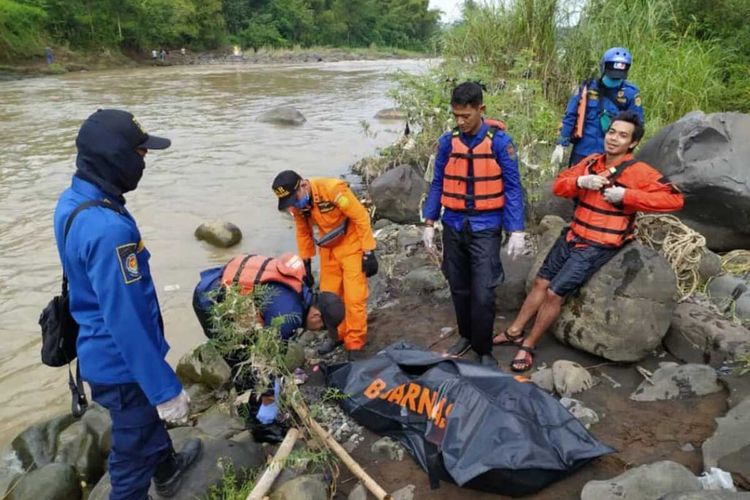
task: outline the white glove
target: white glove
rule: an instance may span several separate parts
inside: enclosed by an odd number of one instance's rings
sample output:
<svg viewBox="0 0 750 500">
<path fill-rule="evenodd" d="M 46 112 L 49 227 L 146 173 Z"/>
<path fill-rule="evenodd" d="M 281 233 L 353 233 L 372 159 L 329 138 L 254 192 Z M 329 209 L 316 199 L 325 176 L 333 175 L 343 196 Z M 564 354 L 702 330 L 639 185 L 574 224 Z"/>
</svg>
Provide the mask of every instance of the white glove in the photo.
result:
<svg viewBox="0 0 750 500">
<path fill-rule="evenodd" d="M 161 404 L 156 407 L 160 419 L 169 422 L 181 422 L 186 421 L 189 414 L 189 407 L 190 399 L 187 393 L 183 389 L 177 396 Z"/>
<path fill-rule="evenodd" d="M 517 257 L 522 254 L 525 249 L 525 232 L 512 232 L 508 240 L 506 250 L 508 254 L 513 261 Z"/>
<path fill-rule="evenodd" d="M 557 145 L 553 151 L 550 160 L 552 164 L 557 165 L 562 164 L 563 158 L 565 152 L 565 148 L 561 145 Z"/>
<path fill-rule="evenodd" d="M 435 250 L 434 238 L 435 232 L 434 227 L 430 226 L 426 226 L 423 232 L 422 240 L 424 244 L 427 251 L 431 252 Z"/>
<path fill-rule="evenodd" d="M 604 199 L 610 203 L 615 204 L 622 202 L 625 192 L 625 187 L 615 186 L 614 187 L 610 187 L 604 190 L 603 195 Z"/>
<path fill-rule="evenodd" d="M 596 175 L 586 175 L 578 177 L 577 182 L 577 186 L 584 189 L 595 190 L 599 190 L 603 187 L 609 183 L 608 179 L 602 176 Z"/>
</svg>

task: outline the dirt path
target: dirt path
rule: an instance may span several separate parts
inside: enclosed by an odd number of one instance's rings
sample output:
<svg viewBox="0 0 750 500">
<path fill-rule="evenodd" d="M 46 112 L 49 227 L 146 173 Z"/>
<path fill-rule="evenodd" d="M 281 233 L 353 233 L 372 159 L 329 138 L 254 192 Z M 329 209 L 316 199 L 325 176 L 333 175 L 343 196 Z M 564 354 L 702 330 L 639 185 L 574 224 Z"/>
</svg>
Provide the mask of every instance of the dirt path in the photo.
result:
<svg viewBox="0 0 750 500">
<path fill-rule="evenodd" d="M 551 336 L 541 342 L 535 363 L 551 365 L 557 359 L 573 360 L 585 367 L 599 366 L 590 370 L 600 381 L 595 387 L 575 397 L 597 412 L 601 422 L 592 426 L 591 431 L 597 438 L 619 450 L 615 454 L 596 460 L 571 476 L 528 498 L 557 499 L 579 498 L 581 489 L 590 480 L 611 478 L 634 466 L 665 459 L 679 462 L 698 474 L 702 471 L 701 443 L 713 433 L 716 425 L 714 419 L 726 412 L 726 393 L 679 401 L 644 403 L 631 401 L 627 398 L 643 379 L 633 365 L 602 364 L 605 360 L 564 346 Z M 399 340 L 405 340 L 420 346 L 427 346 L 436 339 L 442 327 L 455 325 L 451 302 L 431 302 L 423 298 L 402 298 L 398 305 L 374 312 L 370 317 L 370 344 L 366 350 L 370 353 Z M 460 488 L 443 482 L 438 490 L 430 490 L 426 473 L 408 456 L 401 462 L 373 459 L 369 446 L 380 437 L 366 431 L 366 440 L 354 450 L 353 455 L 386 490 L 392 492 L 410 484 L 415 485 L 415 499 L 454 500 L 458 498 L 487 499 L 501 497 Z M 515 350 L 509 347 L 496 347 L 495 354 L 501 363 L 501 369 L 507 372 Z M 344 498 L 357 482 L 342 471 L 336 498 Z M 649 370 L 656 370 L 659 362 L 672 360 L 668 354 L 662 353 L 642 361 L 639 365 Z M 495 327 L 500 328 L 513 319 L 513 313 L 500 313 Z M 433 350 L 443 350 L 457 338 L 453 335 L 437 344 Z M 604 373 L 621 385 L 616 388 L 606 379 L 599 376 Z"/>
</svg>

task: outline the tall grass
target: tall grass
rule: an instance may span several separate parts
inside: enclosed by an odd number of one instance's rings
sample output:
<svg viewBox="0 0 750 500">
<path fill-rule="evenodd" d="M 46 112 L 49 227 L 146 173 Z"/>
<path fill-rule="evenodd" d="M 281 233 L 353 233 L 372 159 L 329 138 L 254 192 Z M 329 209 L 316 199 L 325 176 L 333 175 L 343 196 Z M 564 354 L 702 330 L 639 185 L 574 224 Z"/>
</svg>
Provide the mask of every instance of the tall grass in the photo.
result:
<svg viewBox="0 0 750 500">
<path fill-rule="evenodd" d="M 43 22 L 46 16 L 45 12 L 37 7 L 21 4 L 11 0 L 0 0 L 0 60 L 9 60 L 15 57 L 24 57 L 34 55 L 40 55 L 43 45 Z"/>
</svg>

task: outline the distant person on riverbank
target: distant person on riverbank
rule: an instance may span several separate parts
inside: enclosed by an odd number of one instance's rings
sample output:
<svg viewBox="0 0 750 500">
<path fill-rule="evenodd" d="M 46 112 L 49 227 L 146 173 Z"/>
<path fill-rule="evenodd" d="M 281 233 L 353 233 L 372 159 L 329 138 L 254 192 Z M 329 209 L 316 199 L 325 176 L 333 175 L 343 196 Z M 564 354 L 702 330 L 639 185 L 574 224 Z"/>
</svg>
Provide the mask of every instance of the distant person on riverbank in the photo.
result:
<svg viewBox="0 0 750 500">
<path fill-rule="evenodd" d="M 507 250 L 512 259 L 523 253 L 525 245 L 524 220 L 524 198 L 519 174 L 516 150 L 502 123 L 484 118 L 485 107 L 481 85 L 473 82 L 466 82 L 454 87 L 450 104 L 458 126 L 439 137 L 434 175 L 423 210 L 426 227 L 422 236 L 427 251 L 434 251 L 434 225 L 443 207 L 443 272 L 449 283 L 460 336 L 459 340 L 446 351 L 448 355 L 461 356 L 472 348 L 483 365 L 498 366 L 492 352 L 492 338 L 495 315 L 495 287 L 503 281 L 504 275 L 500 255 L 503 228 L 509 235 Z"/>
<path fill-rule="evenodd" d="M 110 499 L 146 499 L 152 477 L 158 494 L 167 497 L 176 495 L 185 470 L 199 457 L 202 446 L 200 440 L 188 440 L 180 453 L 175 453 L 163 421 L 186 421 L 189 411 L 189 399 L 175 373 L 165 359 L 169 347 L 165 338 L 162 318 L 149 266 L 149 254 L 133 217 L 125 207 L 124 194 L 136 189 L 145 168 L 145 157 L 149 149 L 164 149 L 170 146 L 170 140 L 147 134 L 131 113 L 106 108 L 93 114 L 82 124 L 77 137 L 77 169 L 70 186 L 59 198 L 54 217 L 54 227 L 59 255 L 68 279 L 70 312 L 79 326 L 77 351 L 82 377 L 89 383 L 93 399 L 109 411 L 112 421 L 112 450 L 108 458 L 112 489 Z"/>
<path fill-rule="evenodd" d="M 166 51 L 163 49 L 161 49 L 159 53 L 159 60 L 163 62 L 166 60 Z"/>
<path fill-rule="evenodd" d="M 263 325 L 271 325 L 274 320 L 282 319 L 278 334 L 285 343 L 301 328 L 313 331 L 328 330 L 330 338 L 338 338 L 337 328 L 343 320 L 345 312 L 343 302 L 336 294 L 328 292 L 314 293 L 312 289 L 313 283 L 301 257 L 291 253 L 286 253 L 277 258 L 269 258 L 255 254 L 237 255 L 224 266 L 212 268 L 201 272 L 201 278 L 195 289 L 193 297 L 193 308 L 207 338 L 216 338 L 217 334 L 211 320 L 211 308 L 214 304 L 223 302 L 225 296 L 224 287 L 238 286 L 240 294 L 250 294 L 257 283 L 264 286 L 258 320 Z M 284 439 L 285 429 L 276 423 L 278 411 L 275 401 L 277 387 L 270 387 L 268 391 L 249 401 L 250 414 L 254 417 L 250 422 L 254 438 L 260 442 L 279 442 Z M 247 377 L 239 377 L 235 374 L 235 387 L 239 393 L 255 387 L 255 381 L 247 383 Z M 232 368 L 245 360 L 244 356 L 230 354 L 224 358 Z"/>
<path fill-rule="evenodd" d="M 180 50 L 181 55 L 184 56 L 186 55 L 186 50 L 183 46 Z"/>
<path fill-rule="evenodd" d="M 158 53 L 156 49 L 153 49 L 152 52 L 152 59 L 155 60 L 158 58 Z"/>
<path fill-rule="evenodd" d="M 44 49 L 45 57 L 46 61 L 48 65 L 51 65 L 54 61 L 54 55 L 53 51 L 51 47 L 47 47 Z"/>
<path fill-rule="evenodd" d="M 564 300 L 579 290 L 593 274 L 617 254 L 622 247 L 633 239 L 636 212 L 672 212 L 683 208 L 683 195 L 659 172 L 647 164 L 633 159 L 632 152 L 643 136 L 644 129 L 637 113 L 626 111 L 616 116 L 608 129 L 605 139 L 605 153 L 591 155 L 558 176 L 553 185 L 554 195 L 577 200 L 576 209 L 571 223 L 563 232 L 547 255 L 517 316 L 507 330 L 494 338 L 494 344 L 518 346 L 519 350 L 511 365 L 513 371 L 526 371 L 532 367 L 534 348 L 545 332 L 557 320 Z M 523 328 L 534 317 L 533 325 L 527 338 L 523 336 Z"/>
<path fill-rule="evenodd" d="M 367 316 L 368 278 L 378 272 L 378 263 L 374 253 L 376 244 L 371 227 L 369 214 L 343 180 L 330 178 L 318 178 L 304 179 L 294 171 L 288 170 L 280 173 L 273 181 L 272 188 L 278 199 L 278 211 L 290 211 L 295 222 L 298 251 L 305 264 L 308 276 L 312 277 L 311 260 L 315 255 L 317 245 L 320 253 L 320 290 L 333 293 L 343 298 L 346 313 L 345 318 L 339 327 L 337 336 L 333 336 L 317 351 L 322 355 L 330 353 L 342 343 L 350 360 L 361 359 L 367 339 Z M 317 232 L 317 238 L 314 233 L 314 226 Z"/>
<path fill-rule="evenodd" d="M 620 47 L 607 49 L 600 62 L 600 77 L 583 82 L 570 99 L 563 117 L 557 144 L 551 157 L 551 162 L 556 165 L 562 164 L 565 149 L 568 145 L 573 144 L 568 166 L 577 165 L 584 157 L 596 153 L 603 153 L 605 136 L 614 117 L 622 111 L 628 110 L 636 113 L 645 126 L 645 121 L 640 92 L 637 86 L 626 79 L 632 63 L 632 56 L 627 49 Z"/>
</svg>

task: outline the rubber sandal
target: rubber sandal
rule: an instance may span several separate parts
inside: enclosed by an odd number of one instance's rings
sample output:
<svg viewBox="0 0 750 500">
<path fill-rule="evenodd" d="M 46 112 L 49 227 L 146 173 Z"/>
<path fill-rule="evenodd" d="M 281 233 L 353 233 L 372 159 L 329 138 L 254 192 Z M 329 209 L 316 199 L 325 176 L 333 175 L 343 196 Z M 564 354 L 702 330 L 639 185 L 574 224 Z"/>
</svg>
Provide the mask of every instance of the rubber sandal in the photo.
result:
<svg viewBox="0 0 750 500">
<path fill-rule="evenodd" d="M 515 357 L 511 363 L 511 370 L 515 372 L 523 372 L 527 371 L 532 368 L 534 360 L 533 357 L 535 353 L 534 348 L 522 345 L 519 348 L 519 352 L 524 352 L 525 356 L 519 359 Z"/>
<path fill-rule="evenodd" d="M 510 335 L 506 329 L 493 337 L 492 341 L 493 345 L 502 346 L 517 346 L 522 345 L 524 338 L 523 332 L 516 335 Z M 503 335 L 506 337 L 506 340 L 496 342 L 495 339 Z"/>
</svg>

